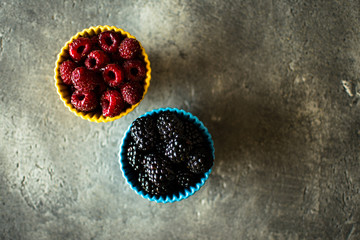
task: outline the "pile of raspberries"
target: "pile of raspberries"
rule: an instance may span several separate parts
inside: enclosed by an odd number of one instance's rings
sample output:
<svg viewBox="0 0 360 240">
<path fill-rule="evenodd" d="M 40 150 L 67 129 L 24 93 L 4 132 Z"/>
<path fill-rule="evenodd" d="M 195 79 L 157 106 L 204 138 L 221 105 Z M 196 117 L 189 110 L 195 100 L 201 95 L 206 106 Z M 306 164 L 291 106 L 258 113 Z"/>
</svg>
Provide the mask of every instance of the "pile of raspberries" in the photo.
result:
<svg viewBox="0 0 360 240">
<path fill-rule="evenodd" d="M 60 64 L 60 75 L 64 84 L 68 85 L 71 93 L 71 104 L 78 110 L 84 112 L 97 112 L 101 111 L 103 116 L 108 117 L 114 117 L 118 115 L 127 108 L 139 102 L 143 96 L 144 86 L 144 80 L 147 72 L 145 63 L 141 51 L 140 43 L 136 39 L 130 38 L 126 38 L 120 33 L 113 31 L 105 31 L 90 38 L 84 37 L 80 37 L 74 40 L 69 46 L 69 52 L 70 58 Z"/>
<path fill-rule="evenodd" d="M 180 114 L 170 111 L 164 111 L 162 112 L 137 118 L 132 124 L 130 128 L 130 136 L 124 144 L 125 154 L 126 158 L 124 167 L 128 169 L 127 175 L 132 177 L 132 183 L 152 195 L 159 196 L 177 193 L 197 184 L 206 175 L 204 175 L 212 166 L 214 162 L 211 145 L 207 136 L 194 121 Z"/>
</svg>

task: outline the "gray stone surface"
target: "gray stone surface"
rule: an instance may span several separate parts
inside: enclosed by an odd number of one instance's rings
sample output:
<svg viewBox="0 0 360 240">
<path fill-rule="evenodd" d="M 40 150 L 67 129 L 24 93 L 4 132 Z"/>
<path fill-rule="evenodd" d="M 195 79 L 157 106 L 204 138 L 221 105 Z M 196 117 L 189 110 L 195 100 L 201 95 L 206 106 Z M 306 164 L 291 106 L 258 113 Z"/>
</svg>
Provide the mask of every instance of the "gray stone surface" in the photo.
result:
<svg viewBox="0 0 360 240">
<path fill-rule="evenodd" d="M 358 1 L 142 1 L 25 1 L 1 0 L 0 8 L 0 239 L 360 239 L 359 107 L 360 87 L 360 25 Z M 56 56 L 66 41 L 77 32 L 87 27 L 106 24 L 118 26 L 136 36 L 142 43 L 148 53 L 153 71 L 150 89 L 144 100 L 137 109 L 122 119 L 106 124 L 91 123 L 75 116 L 65 108 L 55 91 L 53 73 Z M 138 116 L 152 109 L 167 106 L 182 108 L 198 116 L 212 133 L 216 150 L 216 162 L 213 172 L 203 188 L 189 199 L 174 204 L 157 204 L 141 198 L 130 189 L 121 175 L 118 163 L 118 151 L 122 136 L 128 125 Z"/>
</svg>

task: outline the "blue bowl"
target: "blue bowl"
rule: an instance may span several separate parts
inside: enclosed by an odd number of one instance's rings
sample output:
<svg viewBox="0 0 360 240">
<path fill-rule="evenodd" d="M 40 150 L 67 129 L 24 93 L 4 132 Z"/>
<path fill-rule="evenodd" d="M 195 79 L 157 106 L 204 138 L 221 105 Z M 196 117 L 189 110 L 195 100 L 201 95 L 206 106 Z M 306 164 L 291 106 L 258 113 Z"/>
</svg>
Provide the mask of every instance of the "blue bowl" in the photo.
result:
<svg viewBox="0 0 360 240">
<path fill-rule="evenodd" d="M 125 179 L 132 189 L 138 194 L 144 198 L 148 200 L 153 201 L 160 203 L 169 203 L 173 202 L 180 201 L 189 197 L 199 190 L 205 183 L 211 173 L 212 167 L 208 172 L 204 173 L 204 176 L 195 185 L 170 195 L 158 196 L 151 195 L 143 190 L 140 186 L 137 185 L 137 175 L 134 175 L 134 172 L 132 168 L 129 164 L 126 159 L 126 154 L 127 150 L 126 147 L 131 139 L 130 130 L 132 123 L 126 132 L 125 132 L 120 149 L 119 158 L 120 168 Z M 185 111 L 174 108 L 162 108 L 153 110 L 146 113 L 139 117 L 147 116 L 156 114 L 162 112 L 167 111 L 174 112 L 178 114 L 191 121 L 200 128 L 207 137 L 212 151 L 213 159 L 215 159 L 215 151 L 212 139 L 210 134 L 207 129 L 199 119 L 195 116 Z"/>
</svg>

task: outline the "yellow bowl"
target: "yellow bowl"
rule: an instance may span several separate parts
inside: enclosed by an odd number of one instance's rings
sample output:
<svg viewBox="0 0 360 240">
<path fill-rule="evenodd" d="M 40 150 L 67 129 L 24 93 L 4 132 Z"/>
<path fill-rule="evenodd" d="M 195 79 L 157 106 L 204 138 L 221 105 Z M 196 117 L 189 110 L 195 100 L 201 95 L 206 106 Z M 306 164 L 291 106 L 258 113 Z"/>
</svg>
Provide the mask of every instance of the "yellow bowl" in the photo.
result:
<svg viewBox="0 0 360 240">
<path fill-rule="evenodd" d="M 69 59 L 70 59 L 69 52 L 69 45 L 76 39 L 80 37 L 91 37 L 105 31 L 113 31 L 121 33 L 124 36 L 130 38 L 136 38 L 127 32 L 122 29 L 113 26 L 109 26 L 100 26 L 92 27 L 85 29 L 74 36 L 67 42 L 58 55 L 56 63 L 55 72 L 55 84 L 58 93 L 61 99 L 67 108 L 76 115 L 84 119 L 88 120 L 92 122 L 106 122 L 113 121 L 122 117 L 126 115 L 138 106 L 143 99 L 147 91 L 150 84 L 151 74 L 150 62 L 146 53 L 140 42 L 141 52 L 146 65 L 146 77 L 144 81 L 144 90 L 143 95 L 140 101 L 134 105 L 126 109 L 118 115 L 114 117 L 107 117 L 103 116 L 101 112 L 82 112 L 75 109 L 71 103 L 71 93 L 69 90 L 69 86 L 64 84 L 60 76 L 60 67 L 61 63 Z"/>
</svg>

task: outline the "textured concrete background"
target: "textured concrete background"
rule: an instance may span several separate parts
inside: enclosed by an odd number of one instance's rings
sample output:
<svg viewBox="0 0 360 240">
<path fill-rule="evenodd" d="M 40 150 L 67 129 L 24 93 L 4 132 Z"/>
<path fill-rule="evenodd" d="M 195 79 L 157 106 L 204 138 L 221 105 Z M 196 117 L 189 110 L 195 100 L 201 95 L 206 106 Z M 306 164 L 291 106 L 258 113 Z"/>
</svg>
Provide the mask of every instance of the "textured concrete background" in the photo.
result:
<svg viewBox="0 0 360 240">
<path fill-rule="evenodd" d="M 40 1 L 2 0 L 0 6 L 0 239 L 351 239 L 360 239 L 360 175 L 359 171 L 360 89 L 360 5 L 358 1 L 223 1 L 219 0 L 205 1 Z M 76 117 L 65 108 L 55 91 L 53 73 L 56 56 L 66 41 L 77 32 L 90 26 L 106 24 L 118 26 L 136 36 L 142 43 L 148 53 L 153 71 L 151 86 L 144 100 L 137 109 L 122 119 L 107 124 L 94 124 Z M 216 163 L 209 179 L 201 190 L 189 199 L 173 204 L 158 204 L 142 199 L 127 186 L 120 173 L 117 156 L 122 134 L 137 116 L 155 108 L 168 106 L 182 108 L 198 116 L 209 129 L 214 139 L 216 151 Z"/>
</svg>

